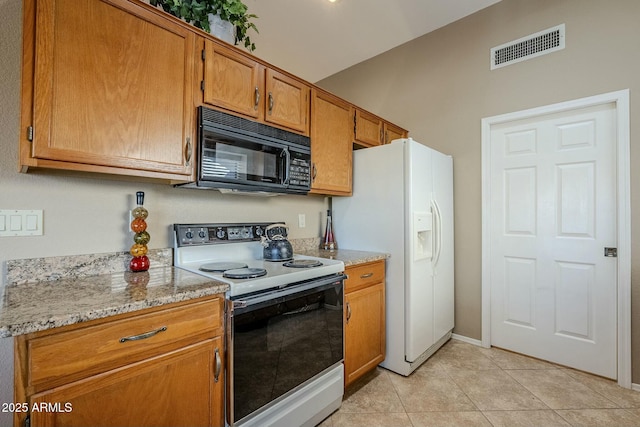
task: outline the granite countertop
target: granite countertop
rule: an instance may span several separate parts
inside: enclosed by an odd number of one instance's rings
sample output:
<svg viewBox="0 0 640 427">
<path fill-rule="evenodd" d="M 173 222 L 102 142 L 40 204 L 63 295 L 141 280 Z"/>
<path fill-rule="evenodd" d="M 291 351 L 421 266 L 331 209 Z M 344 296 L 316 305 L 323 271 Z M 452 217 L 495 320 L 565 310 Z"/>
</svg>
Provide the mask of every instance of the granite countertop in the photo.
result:
<svg viewBox="0 0 640 427">
<path fill-rule="evenodd" d="M 105 256 L 88 256 L 82 259 L 83 263 L 93 265 L 94 275 L 71 275 L 67 270 L 71 271 L 70 263 L 67 258 L 19 260 L 9 262 L 9 273 L 0 308 L 0 338 L 30 333 L 135 311 L 147 308 L 226 292 L 229 288 L 228 284 L 167 265 L 171 257 L 163 253 L 157 257 L 168 261 L 159 262 L 146 272 L 133 273 L 125 270 L 123 260 L 127 256 L 122 254 L 109 254 Z M 37 280 L 23 280 L 28 269 Z M 49 270 L 49 275 L 39 274 L 39 270 Z"/>
<path fill-rule="evenodd" d="M 344 249 L 331 250 L 313 249 L 306 248 L 296 253 L 304 255 L 332 259 L 343 261 L 345 267 L 376 261 L 389 258 L 391 254 L 356 250 Z"/>
</svg>

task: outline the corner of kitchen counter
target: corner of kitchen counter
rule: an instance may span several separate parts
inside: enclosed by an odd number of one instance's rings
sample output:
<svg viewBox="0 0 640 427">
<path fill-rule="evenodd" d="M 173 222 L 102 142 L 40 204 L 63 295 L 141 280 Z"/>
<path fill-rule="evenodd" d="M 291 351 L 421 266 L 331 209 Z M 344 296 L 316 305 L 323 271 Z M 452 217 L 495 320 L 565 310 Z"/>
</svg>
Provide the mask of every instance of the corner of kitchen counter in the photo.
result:
<svg viewBox="0 0 640 427">
<path fill-rule="evenodd" d="M 10 337 L 103 318 L 153 307 L 224 293 L 230 289 L 228 284 L 172 266 L 159 265 L 144 272 L 133 273 L 129 271 L 107 272 L 85 276 L 65 276 L 33 282 L 18 281 L 4 285 L 2 299 L 0 305 L 0 338 Z"/>
<path fill-rule="evenodd" d="M 310 249 L 298 252 L 302 255 L 338 260 L 343 262 L 346 267 L 373 262 L 390 258 L 390 253 L 385 253 L 346 249 L 326 250 L 320 249 Z"/>
</svg>

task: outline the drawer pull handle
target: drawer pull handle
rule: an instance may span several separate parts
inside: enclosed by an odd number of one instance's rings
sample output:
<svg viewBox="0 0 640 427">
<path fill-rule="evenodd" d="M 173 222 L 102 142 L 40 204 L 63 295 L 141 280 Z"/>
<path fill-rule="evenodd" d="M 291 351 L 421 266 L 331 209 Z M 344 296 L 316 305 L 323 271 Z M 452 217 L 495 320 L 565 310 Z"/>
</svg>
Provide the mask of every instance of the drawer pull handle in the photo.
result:
<svg viewBox="0 0 640 427">
<path fill-rule="evenodd" d="M 373 273 L 367 273 L 362 275 L 361 274 L 360 278 L 363 279 L 369 278 L 373 276 Z"/>
<path fill-rule="evenodd" d="M 135 341 L 149 338 L 159 333 L 167 330 L 166 326 L 161 327 L 161 328 L 141 334 L 127 337 L 124 337 L 120 339 L 120 343 L 124 343 L 128 341 Z"/>
<path fill-rule="evenodd" d="M 348 324 L 350 320 L 351 316 L 351 307 L 349 302 L 347 302 L 347 312 L 346 323 Z"/>
<path fill-rule="evenodd" d="M 218 347 L 215 350 L 215 363 L 214 378 L 214 382 L 218 382 L 219 381 L 219 377 L 222 369 L 221 358 Z"/>
</svg>

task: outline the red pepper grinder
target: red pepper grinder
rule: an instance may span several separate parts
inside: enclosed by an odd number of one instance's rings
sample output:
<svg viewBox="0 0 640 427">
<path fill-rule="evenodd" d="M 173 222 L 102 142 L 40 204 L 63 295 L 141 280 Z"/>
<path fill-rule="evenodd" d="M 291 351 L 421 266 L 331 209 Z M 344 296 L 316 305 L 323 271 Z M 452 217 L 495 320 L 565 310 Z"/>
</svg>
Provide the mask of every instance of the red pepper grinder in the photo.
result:
<svg viewBox="0 0 640 427">
<path fill-rule="evenodd" d="M 146 230 L 147 226 L 146 219 L 148 216 L 148 211 L 143 207 L 144 199 L 144 192 L 138 191 L 136 194 L 137 207 L 133 209 L 132 214 L 133 219 L 131 223 L 131 229 L 135 234 L 133 239 L 134 243 L 130 249 L 130 253 L 133 257 L 130 262 L 130 270 L 134 272 L 147 271 L 150 266 L 150 261 L 146 255 L 148 251 L 147 244 L 150 239 L 150 235 Z"/>
</svg>

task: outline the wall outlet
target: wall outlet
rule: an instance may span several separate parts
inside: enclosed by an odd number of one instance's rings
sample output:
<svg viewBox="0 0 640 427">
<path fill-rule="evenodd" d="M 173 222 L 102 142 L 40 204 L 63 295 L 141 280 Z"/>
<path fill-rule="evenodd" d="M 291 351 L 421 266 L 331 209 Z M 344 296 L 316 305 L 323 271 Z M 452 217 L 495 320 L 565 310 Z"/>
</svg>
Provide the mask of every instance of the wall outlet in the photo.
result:
<svg viewBox="0 0 640 427">
<path fill-rule="evenodd" d="M 298 215 L 298 227 L 301 228 L 305 228 L 306 226 L 306 215 L 302 213 Z"/>
<path fill-rule="evenodd" d="M 43 235 L 43 210 L 0 210 L 0 237 L 27 236 L 34 236 Z"/>
</svg>

